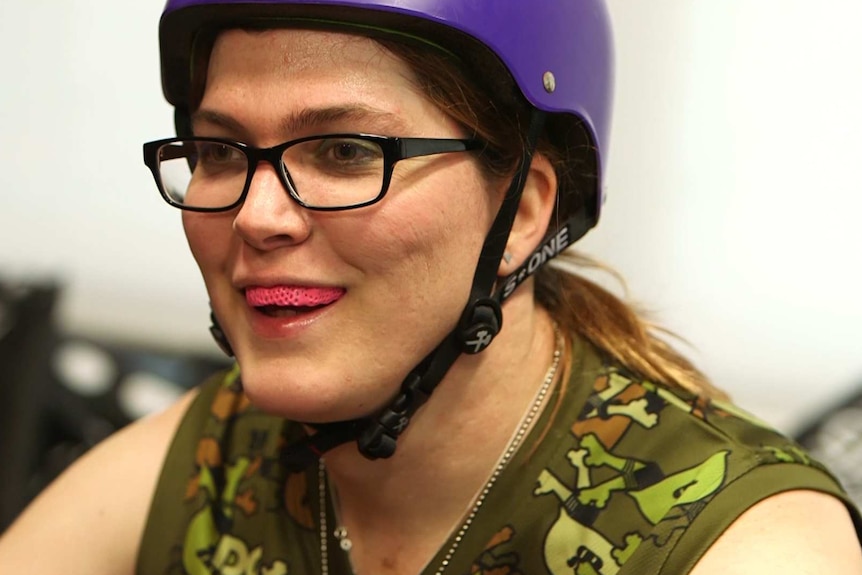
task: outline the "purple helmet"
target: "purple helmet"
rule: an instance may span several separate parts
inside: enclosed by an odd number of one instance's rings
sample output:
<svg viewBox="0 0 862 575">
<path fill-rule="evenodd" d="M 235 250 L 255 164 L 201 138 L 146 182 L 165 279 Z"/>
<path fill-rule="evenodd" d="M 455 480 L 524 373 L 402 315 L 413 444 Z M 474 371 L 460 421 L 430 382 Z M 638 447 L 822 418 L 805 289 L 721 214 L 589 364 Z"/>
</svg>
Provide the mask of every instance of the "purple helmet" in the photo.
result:
<svg viewBox="0 0 862 575">
<path fill-rule="evenodd" d="M 166 99 L 179 110 L 188 110 L 194 98 L 192 76 L 200 73 L 200 62 L 194 61 L 202 43 L 210 42 L 218 30 L 243 24 L 276 25 L 299 19 L 325 26 L 352 24 L 367 30 L 385 31 L 441 44 L 455 53 L 481 74 L 492 59 L 494 67 L 502 64 L 529 103 L 552 116 L 563 115 L 577 117 L 586 129 L 596 153 L 595 164 L 598 175 L 608 150 L 613 82 L 613 51 L 609 17 L 604 0 L 533 1 L 467 0 L 168 0 L 160 24 L 161 65 L 163 89 Z M 602 201 L 602 184 L 600 178 L 594 182 L 594 195 L 587 202 L 591 224 L 595 224 Z M 463 38 L 461 43 L 451 46 L 454 36 Z"/>
<path fill-rule="evenodd" d="M 519 112 L 528 109 L 530 118 L 517 171 L 482 249 L 470 296 L 457 327 L 403 380 L 401 393 L 373 418 L 325 425 L 285 451 L 284 460 L 290 468 L 300 469 L 336 445 L 356 439 L 361 453 L 372 459 L 392 455 L 397 440 L 407 424 L 461 353 L 478 353 L 487 347 L 502 325 L 501 304 L 520 283 L 596 223 L 601 202 L 601 164 L 607 154 L 612 88 L 612 50 L 609 17 L 603 0 L 335 0 L 168 0 L 160 25 L 162 79 L 165 96 L 175 107 L 179 134 L 189 134 L 188 116 L 201 97 L 211 45 L 220 30 L 239 27 L 314 27 L 352 31 L 374 37 L 435 46 L 453 55 L 466 74 L 501 104 L 516 98 Z M 558 214 L 568 219 L 543 242 L 521 267 L 501 282 L 496 274 L 517 209 L 532 155 L 542 134 L 563 154 L 572 183 L 559 186 Z M 215 338 L 229 350 L 230 345 L 213 316 Z"/>
</svg>

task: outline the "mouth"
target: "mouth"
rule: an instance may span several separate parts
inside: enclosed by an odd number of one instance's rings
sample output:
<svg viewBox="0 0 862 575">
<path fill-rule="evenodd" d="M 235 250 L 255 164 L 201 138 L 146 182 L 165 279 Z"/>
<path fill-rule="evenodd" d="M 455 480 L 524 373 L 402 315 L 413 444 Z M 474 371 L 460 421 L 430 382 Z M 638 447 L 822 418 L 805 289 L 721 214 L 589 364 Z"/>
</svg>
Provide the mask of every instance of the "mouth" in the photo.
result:
<svg viewBox="0 0 862 575">
<path fill-rule="evenodd" d="M 269 305 L 267 306 L 255 306 L 254 309 L 262 314 L 272 318 L 287 318 L 296 317 L 300 315 L 312 312 L 327 306 L 283 306 Z"/>
<path fill-rule="evenodd" d="M 245 296 L 247 303 L 257 311 L 269 317 L 276 318 L 290 318 L 316 311 L 333 304 L 341 298 L 345 292 L 344 288 L 296 286 L 285 286 L 263 287 L 256 286 L 245 289 Z"/>
</svg>

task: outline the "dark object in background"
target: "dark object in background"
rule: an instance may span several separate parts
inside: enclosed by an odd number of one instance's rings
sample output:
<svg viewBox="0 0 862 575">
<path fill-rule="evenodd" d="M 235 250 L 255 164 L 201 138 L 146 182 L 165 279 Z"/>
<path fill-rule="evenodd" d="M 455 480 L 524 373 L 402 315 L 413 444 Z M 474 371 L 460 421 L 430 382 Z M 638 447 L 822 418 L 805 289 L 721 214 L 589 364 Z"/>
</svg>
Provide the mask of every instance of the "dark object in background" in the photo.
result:
<svg viewBox="0 0 862 575">
<path fill-rule="evenodd" d="M 24 495 L 30 488 L 28 471 L 35 467 L 39 458 L 41 429 L 39 413 L 50 379 L 49 359 L 54 343 L 55 332 L 51 318 L 58 291 L 57 286 L 51 283 L 24 285 L 20 284 L 0 283 L 0 529 L 4 529 L 21 508 Z"/>
<path fill-rule="evenodd" d="M 856 394 L 835 405 L 796 436 L 799 443 L 808 449 L 814 457 L 828 467 L 839 479 L 850 496 L 858 506 L 862 506 L 862 388 Z"/>
<path fill-rule="evenodd" d="M 135 419 L 162 408 L 213 373 L 228 366 L 228 361 L 217 356 L 184 354 L 119 342 L 108 342 L 58 332 L 52 320 L 52 312 L 60 291 L 56 284 L 12 285 L 0 283 L 0 444 L 0 532 L 5 529 L 23 508 L 60 473 L 92 446 Z"/>
</svg>

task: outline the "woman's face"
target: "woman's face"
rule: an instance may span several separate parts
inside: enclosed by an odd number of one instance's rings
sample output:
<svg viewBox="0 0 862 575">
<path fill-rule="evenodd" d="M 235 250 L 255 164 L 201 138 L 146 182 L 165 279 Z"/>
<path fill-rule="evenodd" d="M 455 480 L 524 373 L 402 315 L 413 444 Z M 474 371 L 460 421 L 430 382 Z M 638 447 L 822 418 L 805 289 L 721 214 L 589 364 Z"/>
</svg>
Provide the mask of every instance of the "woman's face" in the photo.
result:
<svg viewBox="0 0 862 575">
<path fill-rule="evenodd" d="M 379 204 L 349 211 L 316 212 L 303 209 L 288 196 L 271 165 L 260 163 L 244 204 L 232 212 L 213 214 L 184 212 L 183 223 L 191 249 L 200 267 L 214 308 L 240 363 L 246 392 L 260 408 L 311 423 L 352 418 L 377 410 L 396 393 L 403 378 L 455 325 L 466 301 L 480 248 L 500 201 L 501 191 L 492 191 L 472 153 L 452 153 L 397 162 L 389 192 Z M 233 138 L 262 148 L 304 136 L 341 132 L 417 137 L 462 138 L 464 131 L 420 93 L 407 66 L 369 39 L 319 31 L 275 30 L 262 32 L 231 31 L 221 34 L 212 51 L 205 93 L 193 120 L 195 135 Z M 260 306 L 289 301 L 302 306 Z"/>
</svg>

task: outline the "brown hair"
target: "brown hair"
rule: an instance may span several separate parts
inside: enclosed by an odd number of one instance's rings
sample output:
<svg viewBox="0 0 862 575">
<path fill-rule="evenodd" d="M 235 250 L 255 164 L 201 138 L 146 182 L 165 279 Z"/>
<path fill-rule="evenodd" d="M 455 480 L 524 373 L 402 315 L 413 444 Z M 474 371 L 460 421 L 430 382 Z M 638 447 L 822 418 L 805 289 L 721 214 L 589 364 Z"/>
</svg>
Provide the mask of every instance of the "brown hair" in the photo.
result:
<svg viewBox="0 0 862 575">
<path fill-rule="evenodd" d="M 461 36 L 438 37 L 440 44 L 457 48 L 450 53 L 420 42 L 405 42 L 404 37 L 373 36 L 383 48 L 404 61 L 412 70 L 419 88 L 429 99 L 486 145 L 479 155 L 488 178 L 511 178 L 521 156 L 531 109 L 502 63 L 485 49 Z M 712 385 L 705 376 L 664 339 L 672 333 L 649 321 L 631 305 L 590 279 L 574 272 L 572 268 L 604 271 L 624 283 L 614 271 L 582 254 L 569 250 L 558 258 L 569 264 L 566 271 L 546 264 L 535 274 L 535 295 L 537 302 L 550 312 L 565 334 L 580 336 L 624 367 L 646 379 L 687 390 L 707 398 L 726 399 L 726 394 Z M 571 115 L 555 114 L 550 116 L 536 149 L 553 163 L 559 181 L 555 217 L 561 223 L 580 210 L 595 211 L 598 159 L 589 131 L 579 119 Z M 218 30 L 209 30 L 205 41 L 198 42 L 192 79 L 191 109 L 195 108 L 204 89 L 209 51 Z M 243 29 L 260 30 L 259 25 Z M 553 221 L 548 233 L 554 233 Z"/>
<path fill-rule="evenodd" d="M 565 333 L 582 337 L 604 353 L 643 378 L 684 389 L 708 398 L 727 398 L 724 393 L 713 386 L 706 377 L 664 339 L 670 333 L 647 320 L 631 305 L 590 279 L 573 272 L 572 268 L 606 271 L 623 283 L 615 272 L 583 255 L 570 251 L 560 256 L 567 267 L 544 265 L 535 276 L 535 295 L 537 302 L 548 310 Z M 484 168 L 490 177 L 511 177 L 521 155 L 530 108 L 501 65 L 467 74 L 449 55 L 426 48 L 378 38 L 380 44 L 411 67 L 422 91 L 445 112 L 488 145 L 481 155 Z M 550 159 L 556 169 L 559 183 L 555 216 L 562 222 L 577 210 L 592 209 L 597 187 L 597 163 L 596 152 L 587 129 L 576 117 L 556 115 L 549 122 L 536 150 Z"/>
</svg>

